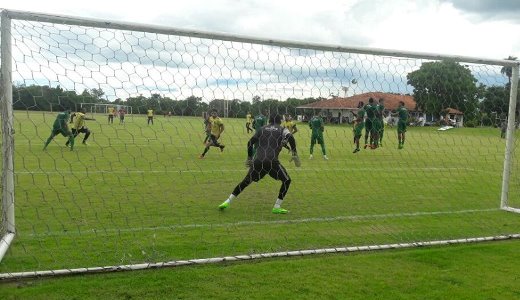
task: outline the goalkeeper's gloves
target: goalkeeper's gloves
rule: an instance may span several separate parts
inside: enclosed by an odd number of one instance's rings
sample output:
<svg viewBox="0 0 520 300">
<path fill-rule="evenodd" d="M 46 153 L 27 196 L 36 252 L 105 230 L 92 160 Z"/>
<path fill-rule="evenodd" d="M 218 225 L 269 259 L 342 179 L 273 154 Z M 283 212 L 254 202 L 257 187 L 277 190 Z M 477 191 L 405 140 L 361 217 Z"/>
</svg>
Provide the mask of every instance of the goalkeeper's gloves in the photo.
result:
<svg viewBox="0 0 520 300">
<path fill-rule="evenodd" d="M 290 162 L 294 161 L 296 167 L 301 167 L 301 162 L 298 155 L 294 153 L 293 154 L 290 160 L 288 161 Z"/>
<path fill-rule="evenodd" d="M 248 168 L 252 167 L 253 165 L 253 159 L 248 157 L 245 162 L 245 166 Z"/>
</svg>

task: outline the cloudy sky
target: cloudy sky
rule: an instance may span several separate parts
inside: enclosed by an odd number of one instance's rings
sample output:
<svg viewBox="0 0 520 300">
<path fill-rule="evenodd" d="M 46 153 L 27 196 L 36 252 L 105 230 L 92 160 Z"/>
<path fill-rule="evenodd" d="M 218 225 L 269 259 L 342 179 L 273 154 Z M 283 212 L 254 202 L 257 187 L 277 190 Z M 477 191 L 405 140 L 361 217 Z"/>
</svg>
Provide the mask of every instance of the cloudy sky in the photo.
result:
<svg viewBox="0 0 520 300">
<path fill-rule="evenodd" d="M 216 98 L 250 100 L 255 94 L 275 99 L 312 96 L 349 95 L 370 91 L 408 93 L 412 91 L 406 80 L 406 74 L 420 66 L 421 61 L 369 57 L 358 55 L 282 49 L 247 45 L 214 44 L 209 40 L 194 48 L 181 39 L 169 38 L 166 43 L 154 44 L 154 39 L 159 41 L 165 37 L 154 36 L 149 40 L 106 31 L 100 35 L 109 34 L 102 46 L 93 39 L 82 45 L 72 44 L 59 50 L 53 47 L 54 37 L 35 37 L 31 47 L 22 47 L 14 51 L 17 69 L 14 78 L 17 83 L 57 85 L 78 91 L 101 87 L 111 99 L 155 93 L 179 99 L 193 95 L 209 100 Z M 79 1 L 3 0 L 1 8 L 166 26 L 184 29 L 219 32 L 263 38 L 329 44 L 347 47 L 378 48 L 495 59 L 502 59 L 512 56 L 520 58 L 520 0 L 302 0 L 296 1 L 266 0 L 214 0 L 166 1 L 150 0 L 136 4 L 121 5 L 119 1 Z M 479 81 L 489 86 L 508 82 L 499 69 L 474 66 L 472 71 Z M 94 58 L 95 67 L 90 68 L 78 60 L 85 49 L 93 51 L 84 55 Z M 16 30 L 19 39 L 27 32 L 22 22 Z M 64 32 L 75 32 L 77 28 L 67 27 Z"/>
<path fill-rule="evenodd" d="M 355 47 L 372 47 L 499 59 L 511 56 L 520 57 L 520 1 L 516 0 L 316 0 L 283 1 L 279 0 L 174 0 L 167 1 L 153 0 L 131 2 L 121 6 L 120 1 L 92 0 L 87 1 L 35 0 L 4 0 L 0 4 L 2 8 L 135 22 L 139 23 L 154 24 L 197 30 L 214 31 L 260 37 L 333 44 Z"/>
</svg>

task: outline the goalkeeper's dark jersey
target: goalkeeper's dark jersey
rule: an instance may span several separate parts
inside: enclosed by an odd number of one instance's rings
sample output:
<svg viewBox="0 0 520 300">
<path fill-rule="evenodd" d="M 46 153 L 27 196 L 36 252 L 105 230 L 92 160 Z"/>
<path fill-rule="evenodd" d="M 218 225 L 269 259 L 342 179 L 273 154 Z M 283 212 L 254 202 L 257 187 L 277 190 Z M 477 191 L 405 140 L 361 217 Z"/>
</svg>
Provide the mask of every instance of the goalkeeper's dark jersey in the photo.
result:
<svg viewBox="0 0 520 300">
<path fill-rule="evenodd" d="M 250 140 L 248 144 L 248 154 L 250 158 L 252 155 L 253 145 L 257 143 L 256 155 L 255 160 L 260 161 L 278 161 L 278 156 L 283 144 L 283 141 L 286 141 L 292 136 L 288 129 L 276 124 L 270 124 L 261 128 Z"/>
</svg>

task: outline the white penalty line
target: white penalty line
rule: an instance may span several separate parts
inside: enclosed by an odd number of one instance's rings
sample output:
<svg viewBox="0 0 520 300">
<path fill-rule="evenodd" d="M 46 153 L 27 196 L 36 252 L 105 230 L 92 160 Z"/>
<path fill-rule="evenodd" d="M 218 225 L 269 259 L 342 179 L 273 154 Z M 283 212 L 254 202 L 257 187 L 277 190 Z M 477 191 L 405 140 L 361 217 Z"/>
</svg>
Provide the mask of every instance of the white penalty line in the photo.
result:
<svg viewBox="0 0 520 300">
<path fill-rule="evenodd" d="M 180 174 L 185 173 L 224 173 L 247 172 L 247 167 L 242 169 L 223 169 L 209 170 L 205 169 L 193 170 L 116 170 L 97 170 L 91 171 L 87 170 L 75 171 L 70 170 L 58 171 L 15 171 L 15 175 L 60 175 L 83 174 L 144 174 L 149 173 L 153 174 L 172 173 L 176 173 Z M 346 172 L 367 171 L 392 172 L 404 170 L 410 170 L 411 168 L 402 167 L 376 168 L 356 168 L 351 166 L 348 168 L 304 168 L 306 167 L 298 168 L 285 168 L 292 171 L 315 171 L 319 172 L 323 171 L 330 172 Z M 481 171 L 482 172 L 490 172 L 485 170 L 460 167 L 452 167 L 448 168 L 442 167 L 426 167 L 424 168 L 412 168 L 413 170 L 430 171 L 461 171 L 461 170 L 473 172 Z"/>
<path fill-rule="evenodd" d="M 242 221 L 231 223 L 226 223 L 216 224 L 212 223 L 202 224 L 184 224 L 163 226 L 145 227 L 121 228 L 106 228 L 72 231 L 54 231 L 43 233 L 36 233 L 28 234 L 28 236 L 35 237 L 62 236 L 73 235 L 96 234 L 107 233 L 105 234 L 116 233 L 134 232 L 145 231 L 171 230 L 180 229 L 203 228 L 218 228 L 244 226 L 267 225 L 314 223 L 341 221 L 350 221 L 389 218 L 412 217 L 444 215 L 474 213 L 501 211 L 501 208 L 490 208 L 488 209 L 473 209 L 452 211 L 419 212 L 366 215 L 339 216 L 331 217 L 307 218 L 283 220 L 257 221 Z"/>
</svg>

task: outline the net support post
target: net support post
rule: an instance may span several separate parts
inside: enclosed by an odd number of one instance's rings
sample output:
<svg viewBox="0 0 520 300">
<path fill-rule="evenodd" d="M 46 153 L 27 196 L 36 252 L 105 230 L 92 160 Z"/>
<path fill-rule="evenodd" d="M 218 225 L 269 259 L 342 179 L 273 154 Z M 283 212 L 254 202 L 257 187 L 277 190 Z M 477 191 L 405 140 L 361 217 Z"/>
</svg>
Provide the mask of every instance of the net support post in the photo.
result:
<svg viewBox="0 0 520 300">
<path fill-rule="evenodd" d="M 508 199 L 509 195 L 509 185 L 511 173 L 512 159 L 512 155 L 515 147 L 514 143 L 516 114 L 517 98 L 519 75 L 519 70 L 520 64 L 512 65 L 512 70 L 509 105 L 508 118 L 506 137 L 506 144 L 504 164 L 502 180 L 501 201 L 501 209 L 512 212 L 520 213 L 520 209 L 509 207 Z"/>
<path fill-rule="evenodd" d="M 1 41 L 0 46 L 1 55 L 0 92 L 0 109 L 2 124 L 2 157 L 3 161 L 2 172 L 2 225 L 4 232 L 0 242 L 0 262 L 14 238 L 15 234 L 15 217 L 14 194 L 14 164 L 13 160 L 14 152 L 14 136 L 12 102 L 12 80 L 11 76 L 12 70 L 11 31 L 11 20 L 8 15 L 7 11 L 3 10 L 0 14 L 1 23 L 0 30 Z"/>
</svg>

